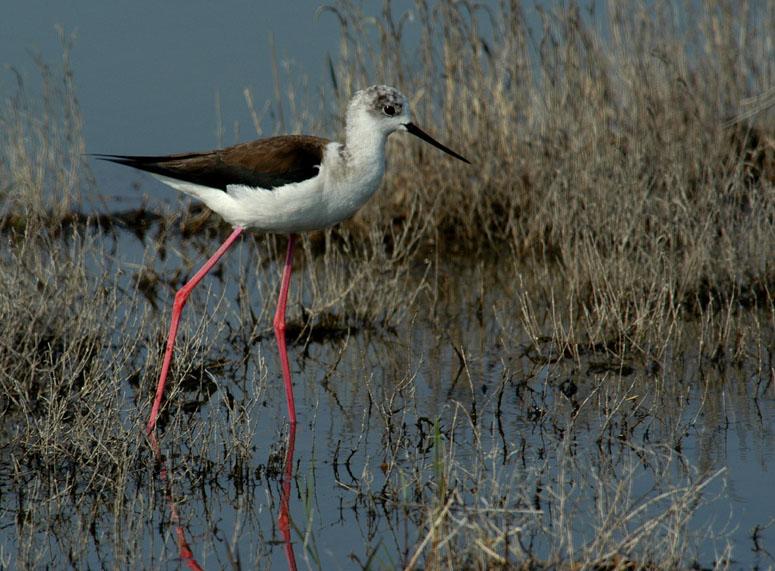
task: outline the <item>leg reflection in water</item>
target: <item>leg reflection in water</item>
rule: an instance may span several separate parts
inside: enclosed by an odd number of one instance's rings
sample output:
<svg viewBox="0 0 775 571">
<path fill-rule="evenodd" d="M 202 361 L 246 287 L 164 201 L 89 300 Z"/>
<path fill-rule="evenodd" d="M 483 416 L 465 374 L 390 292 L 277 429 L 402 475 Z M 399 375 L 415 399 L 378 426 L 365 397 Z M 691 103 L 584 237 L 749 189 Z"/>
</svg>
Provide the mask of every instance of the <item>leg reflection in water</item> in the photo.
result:
<svg viewBox="0 0 775 571">
<path fill-rule="evenodd" d="M 160 468 L 159 476 L 164 486 L 166 498 L 170 509 L 170 519 L 175 529 L 175 535 L 177 540 L 179 555 L 188 568 L 194 571 L 203 571 L 202 568 L 195 559 L 186 539 L 185 532 L 185 528 L 181 525 L 179 514 L 172 493 L 172 487 L 168 475 L 166 459 L 162 457 L 158 441 L 154 432 L 148 432 L 148 438 L 155 458 L 159 464 Z"/>
<path fill-rule="evenodd" d="M 278 519 L 278 523 L 283 539 L 288 566 L 290 571 L 296 571 L 297 567 L 291 539 L 291 532 L 289 506 L 290 502 L 291 484 L 293 473 L 293 466 L 296 432 L 296 424 L 291 422 L 284 466 L 281 493 L 280 509 Z"/>
<path fill-rule="evenodd" d="M 191 571 L 202 571 L 202 568 L 196 560 L 186 538 L 186 531 L 182 524 L 172 492 L 172 487 L 166 460 L 161 453 L 159 444 L 155 432 L 148 432 L 147 436 L 155 458 L 159 465 L 159 477 L 164 486 L 165 494 L 170 511 L 170 520 L 173 525 L 177 542 L 179 555 L 181 559 Z M 291 539 L 290 501 L 296 433 L 296 424 L 290 424 L 290 431 L 288 437 L 281 484 L 280 508 L 278 516 L 278 524 L 283 540 L 285 553 L 288 565 L 289 571 L 298 571 Z"/>
</svg>

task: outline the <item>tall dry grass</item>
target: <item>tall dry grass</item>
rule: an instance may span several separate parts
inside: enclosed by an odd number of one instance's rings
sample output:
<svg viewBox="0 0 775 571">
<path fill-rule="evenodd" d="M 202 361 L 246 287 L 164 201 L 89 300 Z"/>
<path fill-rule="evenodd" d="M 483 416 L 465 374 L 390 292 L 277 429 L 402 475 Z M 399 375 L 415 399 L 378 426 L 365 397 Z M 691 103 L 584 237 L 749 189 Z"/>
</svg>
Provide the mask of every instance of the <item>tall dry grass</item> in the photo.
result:
<svg viewBox="0 0 775 571">
<path fill-rule="evenodd" d="M 411 16 L 397 13 L 388 0 L 377 18 L 365 16 L 361 4 L 340 1 L 322 9 L 321 17 L 335 16 L 341 24 L 341 48 L 332 66 L 331 81 L 341 109 L 353 90 L 376 81 L 397 84 L 409 95 L 419 122 L 473 159 L 473 167 L 430 156 L 433 151 L 408 141 L 392 144 L 385 192 L 369 205 L 359 221 L 370 227 L 387 219 L 400 224 L 408 203 L 419 200 L 427 217 L 423 239 L 443 251 L 478 256 L 484 251 L 515 259 L 520 270 L 559 275 L 568 311 L 578 316 L 574 340 L 592 343 L 619 339 L 636 348 L 662 337 L 675 316 L 686 318 L 729 304 L 772 311 L 775 190 L 775 124 L 772 87 L 775 68 L 771 50 L 775 4 L 771 2 L 656 3 L 598 3 L 594 11 L 581 2 L 533 10 L 518 2 L 492 4 L 416 2 Z"/>
<path fill-rule="evenodd" d="M 70 54 L 74 39 L 59 28 L 62 51 L 62 61 L 52 66 L 38 55 L 34 59 L 40 75 L 31 87 L 27 84 L 23 74 L 14 68 L 10 68 L 15 80 L 15 91 L 4 100 L 0 118 L 0 195 L 3 201 L 0 210 L 4 226 L 23 226 L 35 220 L 56 224 L 80 208 L 83 186 L 91 180 L 84 158 L 85 144 L 82 133 L 82 118 L 75 90 Z"/>
<path fill-rule="evenodd" d="M 596 12 L 577 2 L 533 12 L 522 3 L 416 2 L 411 14 L 398 14 L 388 0 L 377 18 L 366 15 L 362 4 L 340 1 L 321 10 L 321 17 L 336 17 L 341 25 L 340 50 L 331 67 L 331 85 L 341 110 L 352 91 L 375 81 L 398 85 L 410 96 L 418 122 L 473 160 L 474 168 L 430 156 L 433 151 L 411 142 L 391 143 L 386 188 L 355 221 L 344 226 L 349 233 L 391 222 L 401 227 L 407 203 L 419 201 L 426 216 L 420 240 L 435 256 L 493 260 L 501 268 L 482 279 L 481 304 L 490 288 L 506 296 L 489 301 L 502 328 L 500 339 L 507 348 L 528 333 L 532 358 L 576 375 L 596 357 L 615 360 L 620 372 L 637 362 L 669 384 L 678 346 L 702 362 L 731 359 L 745 369 L 755 360 L 761 380 L 772 377 L 766 349 L 774 330 L 775 117 L 772 90 L 775 67 L 772 50 L 775 3 L 598 3 Z M 709 474 L 688 478 L 686 487 L 644 497 L 645 505 L 631 500 L 633 478 L 592 477 L 599 506 L 592 539 L 584 545 L 572 531 L 577 498 L 568 501 L 561 473 L 549 478 L 559 520 L 547 523 L 549 564 L 585 568 L 676 565 L 686 561 L 686 527 Z M 462 561 L 471 568 L 518 567 L 529 552 L 518 539 L 524 524 L 518 490 L 510 497 L 505 489 L 473 500 L 462 491 L 481 484 L 468 459 L 460 467 L 452 457 L 448 466 L 461 480 L 454 486 L 434 472 L 421 534 L 409 567 L 421 561 L 423 568 L 447 568 Z M 404 487 L 429 460 L 423 456 L 397 478 Z M 475 507 L 505 496 L 512 501 L 503 512 Z M 572 479 L 588 470 L 575 463 Z M 646 512 L 650 515 L 638 525 L 631 524 Z M 636 562 L 615 558 L 628 553 Z M 657 463 L 671 463 L 667 453 Z"/>
</svg>

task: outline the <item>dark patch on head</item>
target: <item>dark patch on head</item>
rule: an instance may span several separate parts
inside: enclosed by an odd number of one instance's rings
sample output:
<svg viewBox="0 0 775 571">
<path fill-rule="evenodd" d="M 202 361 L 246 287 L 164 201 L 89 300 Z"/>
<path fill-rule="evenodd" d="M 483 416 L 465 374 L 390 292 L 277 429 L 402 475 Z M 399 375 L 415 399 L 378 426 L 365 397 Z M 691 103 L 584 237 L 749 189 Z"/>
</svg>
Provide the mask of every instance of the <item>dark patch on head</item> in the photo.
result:
<svg viewBox="0 0 775 571">
<path fill-rule="evenodd" d="M 394 88 L 386 86 L 373 86 L 366 89 L 365 94 L 370 102 L 373 111 L 390 116 L 402 115 L 405 100 L 404 96 Z"/>
</svg>

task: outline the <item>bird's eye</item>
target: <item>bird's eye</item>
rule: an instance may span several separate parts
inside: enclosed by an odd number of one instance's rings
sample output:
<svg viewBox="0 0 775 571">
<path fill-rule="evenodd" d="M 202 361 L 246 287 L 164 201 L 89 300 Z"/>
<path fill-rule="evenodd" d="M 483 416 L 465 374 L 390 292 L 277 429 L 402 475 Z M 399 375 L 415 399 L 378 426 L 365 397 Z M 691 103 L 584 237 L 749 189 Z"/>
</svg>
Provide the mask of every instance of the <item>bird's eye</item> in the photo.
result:
<svg viewBox="0 0 775 571">
<path fill-rule="evenodd" d="M 394 116 L 396 112 L 395 106 L 391 105 L 385 105 L 383 108 L 383 112 L 388 116 Z"/>
</svg>

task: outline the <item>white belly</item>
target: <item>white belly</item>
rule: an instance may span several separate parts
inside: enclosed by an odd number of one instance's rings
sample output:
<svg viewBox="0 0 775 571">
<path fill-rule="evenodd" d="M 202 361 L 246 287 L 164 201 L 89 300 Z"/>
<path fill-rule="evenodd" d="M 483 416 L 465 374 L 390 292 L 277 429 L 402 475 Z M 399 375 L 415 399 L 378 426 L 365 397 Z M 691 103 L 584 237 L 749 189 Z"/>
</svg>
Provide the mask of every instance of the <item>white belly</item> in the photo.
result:
<svg viewBox="0 0 775 571">
<path fill-rule="evenodd" d="M 347 219 L 356 213 L 378 189 L 382 176 L 382 169 L 369 176 L 338 180 L 328 175 L 322 168 L 316 177 L 270 190 L 239 185 L 229 185 L 226 192 L 157 175 L 161 181 L 176 189 L 198 198 L 232 225 L 259 229 L 270 232 L 291 233 L 322 229 Z"/>
</svg>

